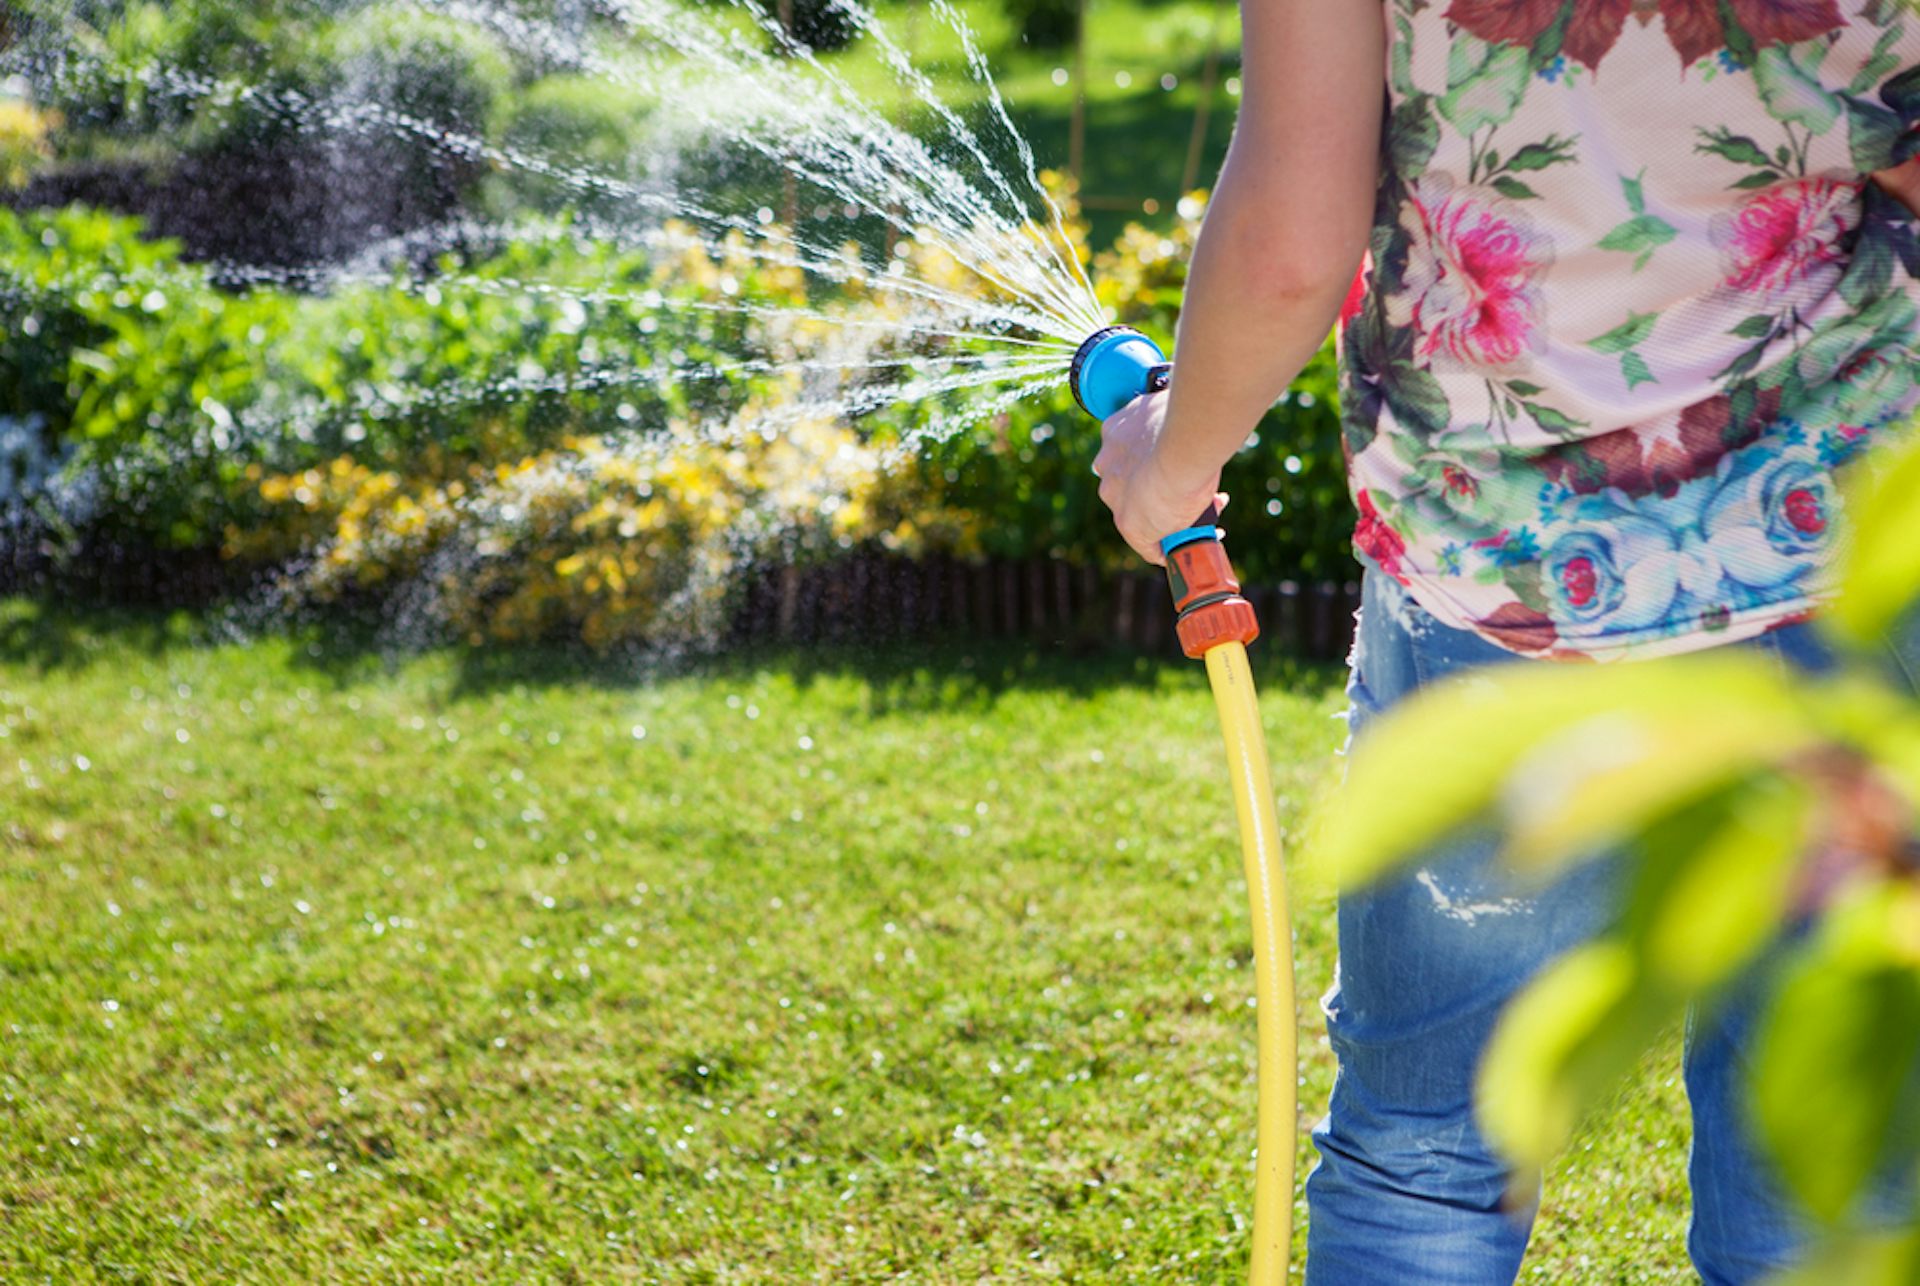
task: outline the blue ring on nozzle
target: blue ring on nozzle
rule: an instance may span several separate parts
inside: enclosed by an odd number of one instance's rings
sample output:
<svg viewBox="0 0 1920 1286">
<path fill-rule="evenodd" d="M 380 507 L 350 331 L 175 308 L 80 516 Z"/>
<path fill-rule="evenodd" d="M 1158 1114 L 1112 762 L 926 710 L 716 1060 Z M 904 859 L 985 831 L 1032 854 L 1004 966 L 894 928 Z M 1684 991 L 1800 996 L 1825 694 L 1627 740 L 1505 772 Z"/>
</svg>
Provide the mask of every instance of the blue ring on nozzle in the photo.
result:
<svg viewBox="0 0 1920 1286">
<path fill-rule="evenodd" d="M 1207 540 L 1219 540 L 1221 535 L 1219 528 L 1211 525 L 1191 527 L 1177 531 L 1161 539 L 1159 543 L 1163 557 L 1169 556 L 1176 550 L 1189 544 Z"/>
<path fill-rule="evenodd" d="M 1096 419 L 1104 420 L 1132 401 L 1159 386 L 1157 382 L 1164 380 L 1166 358 L 1158 346 L 1142 333 L 1128 326 L 1110 326 L 1094 333 L 1081 344 L 1070 364 L 1069 379 L 1071 392 L 1080 406 Z"/>
</svg>

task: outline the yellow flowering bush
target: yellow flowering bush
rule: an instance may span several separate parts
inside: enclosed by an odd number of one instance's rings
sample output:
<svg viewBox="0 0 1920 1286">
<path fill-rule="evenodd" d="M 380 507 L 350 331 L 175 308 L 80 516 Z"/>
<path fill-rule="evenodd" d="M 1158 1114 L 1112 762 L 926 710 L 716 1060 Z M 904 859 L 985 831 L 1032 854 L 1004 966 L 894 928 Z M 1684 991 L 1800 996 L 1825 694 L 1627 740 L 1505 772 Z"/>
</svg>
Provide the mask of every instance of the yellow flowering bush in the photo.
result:
<svg viewBox="0 0 1920 1286">
<path fill-rule="evenodd" d="M 228 530 L 227 555 L 256 558 L 309 549 L 313 556 L 292 573 L 287 588 L 322 602 L 404 580 L 422 587 L 430 598 L 432 619 L 472 644 L 574 636 L 599 650 L 645 636 L 692 638 L 717 631 L 730 578 L 748 557 L 774 544 L 792 551 L 875 536 L 862 496 L 876 482 L 876 456 L 844 428 L 817 419 L 795 424 L 771 439 L 750 433 L 732 442 L 681 433 L 669 441 L 634 444 L 591 436 L 566 438 L 557 448 L 502 464 L 473 459 L 407 476 L 368 468 L 347 455 L 297 474 L 256 477 L 258 493 L 278 519 L 264 528 Z"/>
<path fill-rule="evenodd" d="M 58 113 L 38 110 L 20 99 L 0 98 L 0 188 L 18 188 L 25 184 L 39 164 L 51 156 L 50 136 L 60 123 Z"/>
<path fill-rule="evenodd" d="M 1184 290 L 1188 265 L 1206 203 L 1207 193 L 1197 190 L 1177 202 L 1175 223 L 1166 231 L 1150 229 L 1136 223 L 1128 224 L 1111 248 L 1093 257 L 1093 275 L 1102 304 L 1119 320 L 1128 324 L 1171 331 Z"/>
</svg>

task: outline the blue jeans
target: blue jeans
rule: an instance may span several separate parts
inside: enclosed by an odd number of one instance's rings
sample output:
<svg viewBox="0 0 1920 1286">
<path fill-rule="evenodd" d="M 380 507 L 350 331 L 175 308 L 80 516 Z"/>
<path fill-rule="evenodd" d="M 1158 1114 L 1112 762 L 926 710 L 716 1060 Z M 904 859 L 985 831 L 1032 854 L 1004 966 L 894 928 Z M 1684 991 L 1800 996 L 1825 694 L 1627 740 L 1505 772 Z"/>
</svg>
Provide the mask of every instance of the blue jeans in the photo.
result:
<svg viewBox="0 0 1920 1286">
<path fill-rule="evenodd" d="M 1483 832 L 1429 850 L 1403 876 L 1342 896 L 1338 916 L 1340 963 L 1323 1005 L 1338 1070 L 1327 1117 L 1313 1131 L 1320 1159 L 1309 1178 L 1308 1286 L 1504 1286 L 1516 1279 L 1535 1211 L 1502 1208 L 1510 1175 L 1479 1134 L 1472 1115 L 1472 1086 L 1478 1058 L 1502 1008 L 1545 963 L 1606 927 L 1615 909 L 1621 858 L 1606 858 L 1580 866 L 1549 888 L 1519 898 L 1506 887 L 1494 858 L 1496 838 Z M 1707 1286 L 1753 1282 L 1797 1258 L 1809 1232 L 1750 1144 L 1743 1124 L 1742 1067 L 1765 979 L 1757 968 L 1727 1003 L 1689 1016 L 1683 1069 L 1695 1127 L 1689 1169 L 1693 1200 L 1689 1252 Z M 1479 636 L 1440 624 L 1379 569 L 1367 568 L 1349 686 L 1350 734 L 1362 738 L 1373 718 L 1415 690 L 1460 670 L 1521 660 Z M 1816 630 L 1802 623 L 1735 646 L 1764 649 L 1798 672 L 1819 672 L 1836 663 Z"/>
</svg>

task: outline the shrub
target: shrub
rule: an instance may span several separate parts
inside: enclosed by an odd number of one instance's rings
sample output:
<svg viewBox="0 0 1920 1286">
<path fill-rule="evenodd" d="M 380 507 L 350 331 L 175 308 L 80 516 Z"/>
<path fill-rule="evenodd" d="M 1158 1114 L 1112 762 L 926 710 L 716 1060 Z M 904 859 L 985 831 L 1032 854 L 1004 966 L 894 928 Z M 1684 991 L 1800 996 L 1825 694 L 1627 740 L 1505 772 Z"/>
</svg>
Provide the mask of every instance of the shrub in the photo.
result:
<svg viewBox="0 0 1920 1286">
<path fill-rule="evenodd" d="M 575 637 L 597 650 L 638 638 L 694 640 L 718 636 L 731 577 L 742 556 L 777 542 L 792 551 L 871 536 L 866 509 L 854 500 L 876 480 L 875 460 L 844 427 L 811 420 L 770 441 L 751 434 L 732 446 L 685 434 L 666 442 L 615 444 L 599 438 L 567 439 L 552 451 L 491 465 L 478 457 L 401 476 L 344 456 L 298 475 L 252 476 L 269 511 L 265 527 L 227 532 L 227 554 L 241 559 L 297 550 L 313 556 L 288 582 L 301 598 L 330 602 L 349 592 L 402 584 L 422 606 L 408 622 L 473 644 Z"/>
<path fill-rule="evenodd" d="M 24 101 L 0 96 L 0 189 L 22 187 L 38 167 L 50 157 L 52 152 L 49 136 L 60 124 L 58 113 L 39 111 Z"/>
<path fill-rule="evenodd" d="M 1079 0 L 1008 0 L 1006 7 L 1022 42 L 1036 49 L 1057 49 L 1070 45 L 1079 31 Z"/>
<path fill-rule="evenodd" d="M 73 128 L 63 147 L 68 154 L 113 153 L 157 134 L 170 135 L 183 151 L 193 152 L 233 145 L 233 140 L 276 130 L 275 122 L 255 112 L 231 108 L 211 110 L 196 96 L 163 93 L 134 73 L 150 67 L 214 79 L 233 79 L 268 89 L 318 90 L 327 86 L 327 71 L 306 56 L 313 34 L 338 5 L 321 0 L 265 0 L 252 4 L 192 0 L 171 6 L 148 2 L 86 4 L 48 20 L 49 29 L 59 30 L 78 58 L 70 63 L 48 60 L 37 88 L 41 100 L 60 110 Z"/>
<path fill-rule="evenodd" d="M 802 557 L 869 539 L 900 550 L 1023 557 L 1048 553 L 1117 566 L 1135 561 L 1114 533 L 1089 469 L 1100 435 L 1060 385 L 919 453 L 875 452 L 967 405 L 962 395 L 888 407 L 853 426 L 825 424 L 798 402 L 845 388 L 799 366 L 810 355 L 859 360 L 940 354 L 937 340 L 844 351 L 849 335 L 830 320 L 839 311 L 871 320 L 907 306 L 858 269 L 844 286 L 811 292 L 797 269 L 766 266 L 737 241 L 712 252 L 685 230 L 666 228 L 647 252 L 590 240 L 563 221 L 474 257 L 445 256 L 433 278 L 356 279 L 324 295 L 219 292 L 169 244 L 141 241 L 137 224 L 77 210 L 51 215 L 0 214 L 0 414 L 34 426 L 36 486 L 57 459 L 97 502 L 93 530 L 136 548 L 222 550 L 236 565 L 301 564 L 287 588 L 330 602 L 350 593 L 427 593 L 433 619 L 468 637 L 523 638 L 576 631 L 602 644 L 663 627 L 658 605 L 671 600 L 692 613 L 744 553 L 772 548 Z M 1227 468 L 1234 559 L 1249 579 L 1350 575 L 1349 532 L 1330 359 L 1324 354 Z M 1163 340 L 1171 332 L 1199 207 L 1191 201 L 1167 235 L 1131 229 L 1095 265 L 1105 305 Z M 932 243 L 903 245 L 914 275 L 946 289 L 979 288 Z M 725 296 L 758 306 L 751 315 L 709 306 Z"/>
<path fill-rule="evenodd" d="M 858 30 L 842 0 L 786 0 L 791 7 L 786 32 L 796 44 L 821 52 L 842 49 L 851 43 Z"/>
<path fill-rule="evenodd" d="M 407 5 L 382 3 L 363 9 L 334 26 L 320 42 L 339 89 L 354 101 L 380 103 L 431 123 L 480 131 L 513 84 L 514 66 L 496 40 L 480 27 L 426 13 Z"/>
<path fill-rule="evenodd" d="M 373 469 L 408 468 L 427 452 L 519 458 L 587 427 L 635 432 L 695 421 L 724 424 L 768 377 L 748 378 L 722 368 L 728 357 L 757 346 L 741 314 L 673 307 L 729 288 L 746 298 L 792 303 L 805 297 L 797 272 L 760 265 L 735 252 L 714 259 L 690 243 L 674 254 L 649 255 L 575 239 L 562 224 L 545 240 L 520 242 L 476 265 L 446 258 L 438 281 L 354 286 L 316 299 L 266 289 L 236 297 L 212 289 L 203 270 L 180 263 L 173 245 L 140 241 L 133 222 L 75 211 L 52 215 L 0 215 L 0 367 L 0 414 L 44 413 L 50 432 L 73 443 L 75 467 L 97 472 L 115 536 L 172 547 L 206 546 L 232 522 L 249 520 L 256 497 L 240 484 L 247 465 L 293 473 L 347 451 Z"/>
<path fill-rule="evenodd" d="M 536 81 L 508 98 L 500 111 L 499 133 L 506 146 L 576 168 L 586 168 L 610 176 L 628 176 L 638 172 L 639 149 L 644 146 L 648 120 L 657 105 L 650 95 L 638 89 L 597 78 L 577 75 L 555 75 Z M 529 207 L 555 213 L 582 204 L 579 194 L 562 191 L 535 193 L 515 176 L 513 180 L 491 184 L 494 194 L 489 204 L 502 210 Z M 617 201 L 610 212 L 619 213 Z"/>
</svg>

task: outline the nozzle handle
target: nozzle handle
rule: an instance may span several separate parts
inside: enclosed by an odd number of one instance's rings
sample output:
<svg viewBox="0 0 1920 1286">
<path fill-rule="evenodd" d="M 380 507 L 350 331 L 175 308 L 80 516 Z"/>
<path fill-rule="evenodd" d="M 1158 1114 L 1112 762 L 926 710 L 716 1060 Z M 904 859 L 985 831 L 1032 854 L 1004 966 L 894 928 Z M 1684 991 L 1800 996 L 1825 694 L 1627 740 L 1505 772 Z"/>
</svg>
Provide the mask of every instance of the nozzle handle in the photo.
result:
<svg viewBox="0 0 1920 1286">
<path fill-rule="evenodd" d="M 1217 541 L 1221 538 L 1218 527 L 1219 511 L 1217 505 L 1210 504 L 1192 525 L 1163 537 L 1159 543 L 1163 557 L 1170 557 L 1175 550 L 1199 541 Z"/>
<path fill-rule="evenodd" d="M 1176 614 L 1176 629 L 1186 655 L 1197 659 L 1227 640 L 1250 645 L 1259 635 L 1258 623 L 1251 605 L 1243 596 L 1225 552 L 1218 525 L 1219 507 L 1210 504 L 1195 525 L 1164 538 L 1161 543 Z"/>
</svg>

